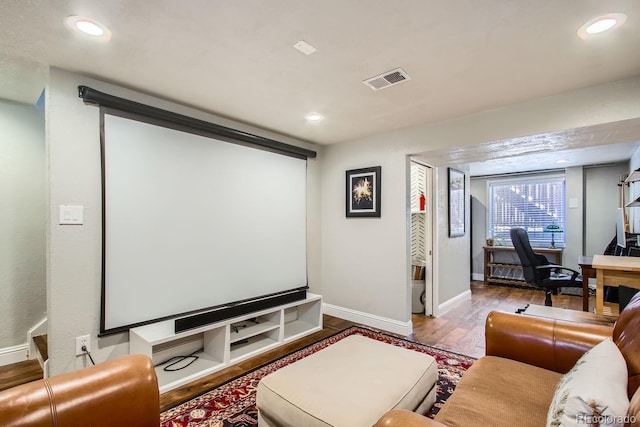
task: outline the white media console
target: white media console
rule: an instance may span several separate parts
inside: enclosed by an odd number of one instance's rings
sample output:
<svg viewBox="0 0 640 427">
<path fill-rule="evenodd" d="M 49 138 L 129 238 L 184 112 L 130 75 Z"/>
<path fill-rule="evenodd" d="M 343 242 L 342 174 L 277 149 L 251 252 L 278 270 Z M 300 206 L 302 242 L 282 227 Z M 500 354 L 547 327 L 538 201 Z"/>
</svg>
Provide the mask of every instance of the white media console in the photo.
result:
<svg viewBox="0 0 640 427">
<path fill-rule="evenodd" d="M 306 299 L 266 309 L 181 332 L 175 333 L 174 328 L 175 318 L 131 329 L 129 333 L 130 354 L 144 354 L 152 358 L 154 365 L 158 365 L 176 356 L 184 356 L 195 353 L 198 359 L 186 368 L 174 371 L 164 371 L 165 364 L 155 367 L 161 393 L 175 388 L 241 361 L 322 329 L 322 296 L 308 293 Z M 175 365 L 184 366 L 189 359 Z"/>
</svg>

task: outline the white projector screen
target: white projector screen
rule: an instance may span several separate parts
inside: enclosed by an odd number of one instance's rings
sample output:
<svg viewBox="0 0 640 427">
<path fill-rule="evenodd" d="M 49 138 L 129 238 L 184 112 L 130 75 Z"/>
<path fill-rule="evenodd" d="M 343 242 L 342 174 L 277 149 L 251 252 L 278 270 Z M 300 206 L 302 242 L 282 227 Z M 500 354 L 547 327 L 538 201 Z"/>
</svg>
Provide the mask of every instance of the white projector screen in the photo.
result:
<svg viewBox="0 0 640 427">
<path fill-rule="evenodd" d="M 103 119 L 104 241 L 103 315 L 101 331 L 106 333 L 125 329 L 129 326 L 307 286 L 306 265 L 306 160 L 227 142 L 104 113 Z"/>
</svg>

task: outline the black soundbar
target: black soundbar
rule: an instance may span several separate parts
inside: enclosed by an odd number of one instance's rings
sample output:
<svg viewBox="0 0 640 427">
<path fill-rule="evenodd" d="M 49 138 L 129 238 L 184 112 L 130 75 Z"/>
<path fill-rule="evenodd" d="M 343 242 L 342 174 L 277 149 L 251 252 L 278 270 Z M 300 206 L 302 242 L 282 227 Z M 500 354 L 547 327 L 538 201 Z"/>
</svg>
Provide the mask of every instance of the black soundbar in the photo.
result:
<svg viewBox="0 0 640 427">
<path fill-rule="evenodd" d="M 181 318 L 175 319 L 175 334 L 184 331 L 220 321 L 236 317 L 270 308 L 289 303 L 306 299 L 306 288 L 285 293 L 233 305 Z"/>
</svg>

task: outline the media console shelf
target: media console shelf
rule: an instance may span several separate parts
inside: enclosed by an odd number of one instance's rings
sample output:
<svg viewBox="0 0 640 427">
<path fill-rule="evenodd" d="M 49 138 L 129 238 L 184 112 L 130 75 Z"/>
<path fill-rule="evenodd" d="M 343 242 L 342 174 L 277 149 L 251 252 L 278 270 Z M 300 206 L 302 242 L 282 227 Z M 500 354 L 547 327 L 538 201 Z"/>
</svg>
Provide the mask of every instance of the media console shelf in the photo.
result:
<svg viewBox="0 0 640 427">
<path fill-rule="evenodd" d="M 286 343 L 318 331 L 322 329 L 322 296 L 308 293 L 306 299 L 263 310 L 177 333 L 174 332 L 175 318 L 131 329 L 129 333 L 130 354 L 145 354 L 151 358 L 156 368 L 160 392 L 165 392 Z M 164 371 L 167 364 L 159 365 L 172 358 L 190 355 L 199 356 L 196 360 L 186 368 L 173 371 Z M 191 359 L 176 364 L 174 368 L 186 365 Z"/>
</svg>

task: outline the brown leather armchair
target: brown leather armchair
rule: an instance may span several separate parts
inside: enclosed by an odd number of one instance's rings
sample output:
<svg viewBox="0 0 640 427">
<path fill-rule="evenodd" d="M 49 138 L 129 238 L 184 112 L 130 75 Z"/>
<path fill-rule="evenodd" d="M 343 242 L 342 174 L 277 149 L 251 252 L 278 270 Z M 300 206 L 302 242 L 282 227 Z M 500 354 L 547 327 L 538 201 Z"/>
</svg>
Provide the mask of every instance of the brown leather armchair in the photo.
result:
<svg viewBox="0 0 640 427">
<path fill-rule="evenodd" d="M 68 427 L 83 426 L 102 427 L 123 426 L 158 427 L 160 423 L 159 394 L 156 375 L 151 360 L 144 355 L 131 355 L 115 359 L 87 368 L 14 387 L 0 392 L 0 424 L 4 427 Z"/>
<path fill-rule="evenodd" d="M 562 375 L 572 368 L 581 355 L 605 338 L 611 338 L 620 350 L 627 364 L 628 374 L 628 394 L 631 400 L 628 412 L 631 422 L 626 425 L 640 425 L 640 292 L 631 301 L 621 314 L 614 327 L 565 322 L 501 312 L 491 312 L 486 319 L 486 356 L 478 359 L 464 375 L 457 388 L 445 403 L 434 420 L 409 411 L 397 410 L 390 411 L 379 420 L 375 427 L 404 427 L 489 425 L 493 427 L 519 425 L 545 425 L 547 412 L 556 386 Z M 523 372 L 535 373 L 527 376 Z"/>
</svg>

